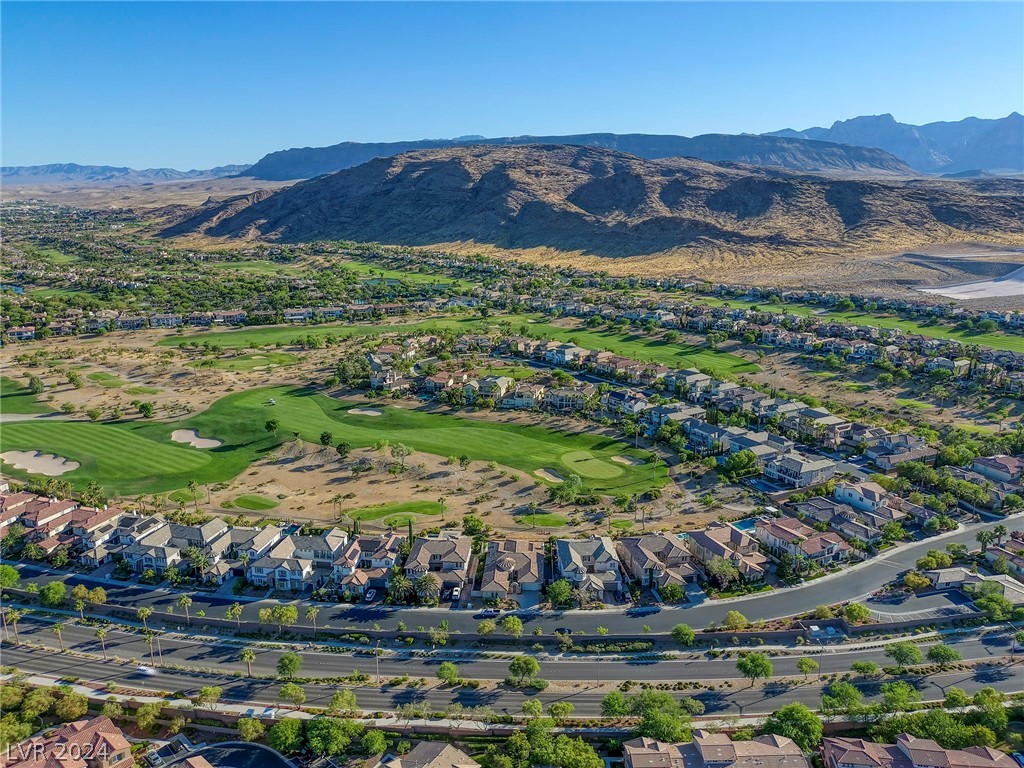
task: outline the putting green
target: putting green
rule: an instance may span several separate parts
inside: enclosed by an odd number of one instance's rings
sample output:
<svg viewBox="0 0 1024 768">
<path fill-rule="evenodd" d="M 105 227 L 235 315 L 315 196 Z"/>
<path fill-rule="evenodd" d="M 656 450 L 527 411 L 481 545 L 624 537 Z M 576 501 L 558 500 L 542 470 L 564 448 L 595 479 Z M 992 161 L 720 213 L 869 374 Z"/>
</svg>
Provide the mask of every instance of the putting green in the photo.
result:
<svg viewBox="0 0 1024 768">
<path fill-rule="evenodd" d="M 256 494 L 245 494 L 233 499 L 232 504 L 237 507 L 252 511 L 264 511 L 276 508 L 280 503 L 276 500 L 272 499 Z"/>
<path fill-rule="evenodd" d="M 597 458 L 589 451 L 582 451 L 578 450 L 568 452 L 562 455 L 561 460 L 564 465 L 569 467 L 570 471 L 578 475 L 582 478 L 589 478 L 604 479 L 613 478 L 623 474 L 624 470 L 623 466 L 614 464 L 609 461 Z"/>
<path fill-rule="evenodd" d="M 409 502 L 400 502 L 364 507 L 344 512 L 343 515 L 354 520 L 363 521 L 368 521 L 386 518 L 385 523 L 389 525 L 394 524 L 390 521 L 401 516 L 405 519 L 415 519 L 415 515 L 438 515 L 442 512 L 440 502 L 422 501 L 411 501 Z"/>
<path fill-rule="evenodd" d="M 63 476 L 80 488 L 95 480 L 107 493 L 124 494 L 152 493 L 181 489 L 193 479 L 202 484 L 226 481 L 241 473 L 255 460 L 295 437 L 315 445 L 323 431 L 332 432 L 335 441 L 346 441 L 354 447 L 370 447 L 382 439 L 405 444 L 415 451 L 442 456 L 467 456 L 472 462 L 497 462 L 532 476 L 536 467 L 549 467 L 563 475 L 580 474 L 585 491 L 613 495 L 643 492 L 667 481 L 666 467 L 626 466 L 611 462 L 612 456 L 630 456 L 642 460 L 646 455 L 621 441 L 589 434 L 570 434 L 545 427 L 491 422 L 453 415 L 382 406 L 380 417 L 351 414 L 353 407 L 304 388 L 279 386 L 234 393 L 215 402 L 207 411 L 180 422 L 17 422 L 4 425 L 0 450 L 36 450 L 57 454 L 82 463 L 80 468 Z M 223 441 L 218 448 L 202 450 L 172 442 L 170 433 L 179 429 L 195 430 L 198 434 Z M 280 422 L 276 433 L 269 432 L 263 427 L 271 418 Z"/>
</svg>

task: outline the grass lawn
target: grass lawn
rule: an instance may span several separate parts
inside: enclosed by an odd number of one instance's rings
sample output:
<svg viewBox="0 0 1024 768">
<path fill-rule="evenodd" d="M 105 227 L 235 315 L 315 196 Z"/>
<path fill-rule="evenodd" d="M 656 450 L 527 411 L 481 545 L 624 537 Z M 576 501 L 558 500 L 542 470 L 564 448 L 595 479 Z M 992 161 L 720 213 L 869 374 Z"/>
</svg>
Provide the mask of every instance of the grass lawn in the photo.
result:
<svg viewBox="0 0 1024 768">
<path fill-rule="evenodd" d="M 493 375 L 509 377 L 519 381 L 531 378 L 537 374 L 538 370 L 525 366 L 516 366 L 489 366 L 483 369 L 478 369 L 477 374 L 480 376 L 486 376 Z"/>
<path fill-rule="evenodd" d="M 115 388 L 122 387 L 125 383 L 122 379 L 112 374 L 105 372 L 94 372 L 86 375 L 86 378 L 104 387 Z"/>
<path fill-rule="evenodd" d="M 168 500 L 177 503 L 185 504 L 194 502 L 194 498 L 192 492 L 186 489 L 180 489 L 172 492 L 167 495 Z"/>
<path fill-rule="evenodd" d="M 274 352 L 264 352 L 266 353 L 240 355 L 227 358 L 218 358 L 212 361 L 212 367 L 223 370 L 232 371 L 247 371 L 272 366 L 282 366 L 294 364 L 298 358 L 293 354 Z"/>
<path fill-rule="evenodd" d="M 276 508 L 280 503 L 276 500 L 256 494 L 244 494 L 232 500 L 232 506 L 241 508 L 252 511 L 264 511 Z"/>
<path fill-rule="evenodd" d="M 238 392 L 218 400 L 206 411 L 179 422 L 18 422 L 5 425 L 0 443 L 0 450 L 41 450 L 81 462 L 81 467 L 62 476 L 81 488 L 94 479 L 107 493 L 126 494 L 151 493 L 180 489 L 193 479 L 202 484 L 227 481 L 239 474 L 258 458 L 295 436 L 315 445 L 324 429 L 355 447 L 369 447 L 381 439 L 404 443 L 417 451 L 443 456 L 464 455 L 475 461 L 495 461 L 531 475 L 538 469 L 551 468 L 564 475 L 575 472 L 582 477 L 585 491 L 614 495 L 641 492 L 667 482 L 667 469 L 662 465 L 625 466 L 611 461 L 611 457 L 622 455 L 646 460 L 647 454 L 615 439 L 588 434 L 571 434 L 543 427 L 492 423 L 459 416 L 385 407 L 381 417 L 350 414 L 351 406 L 305 389 L 280 386 Z M 224 442 L 217 448 L 202 450 L 172 442 L 170 436 L 175 429 L 189 429 Z M 274 436 L 263 428 L 269 418 L 279 419 L 281 427 Z"/>
<path fill-rule="evenodd" d="M 343 511 L 343 515 L 357 521 L 369 521 L 387 518 L 386 523 L 392 526 L 391 518 L 401 516 L 403 520 L 415 520 L 416 515 L 426 515 L 435 516 L 441 514 L 442 508 L 440 502 L 424 501 L 411 501 L 407 502 L 398 502 L 364 507 L 356 509 Z"/>
<path fill-rule="evenodd" d="M 127 387 L 123 390 L 125 394 L 132 395 L 150 395 L 159 393 L 161 390 L 153 387 L 142 385 L 132 385 L 134 386 Z"/>
<path fill-rule="evenodd" d="M 932 404 L 908 398 L 896 398 L 896 403 L 903 407 L 914 409 L 925 410 L 932 409 L 936 407 Z"/>
<path fill-rule="evenodd" d="M 33 297 L 42 298 L 57 296 L 68 296 L 79 295 L 83 296 L 90 295 L 89 291 L 67 289 L 54 287 L 52 288 L 32 288 L 28 291 Z"/>
<path fill-rule="evenodd" d="M 40 249 L 37 253 L 49 262 L 53 264 L 67 264 L 78 260 L 77 256 L 71 254 L 67 254 L 54 249 Z"/>
<path fill-rule="evenodd" d="M 457 285 L 460 289 L 467 290 L 476 285 L 469 281 L 427 273 L 381 268 L 374 265 L 356 261 L 341 260 L 336 262 L 338 265 L 364 276 L 365 281 L 371 284 L 379 283 L 381 279 L 393 284 L 403 281 L 412 284 L 418 284 Z"/>
<path fill-rule="evenodd" d="M 276 274 L 296 276 L 308 270 L 307 266 L 300 264 L 292 264 L 261 260 L 246 260 L 242 261 L 230 261 L 212 262 L 210 266 L 226 270 L 233 270 L 270 275 Z"/>
<path fill-rule="evenodd" d="M 550 527 L 552 528 L 566 526 L 569 520 L 563 516 L 551 513 L 539 513 L 535 515 L 527 513 L 525 513 L 516 517 L 517 522 L 528 527 Z"/>
<path fill-rule="evenodd" d="M 630 520 L 618 520 L 610 522 L 611 527 L 623 530 L 628 530 L 634 527 L 634 522 Z"/>
<path fill-rule="evenodd" d="M 731 308 L 752 308 L 756 306 L 759 310 L 780 314 L 785 313 L 792 315 L 807 317 L 815 313 L 815 308 L 797 303 L 776 303 L 756 301 L 749 301 L 737 298 L 731 299 L 723 299 L 701 296 L 694 297 L 694 302 L 701 305 L 716 307 L 727 306 Z"/>
<path fill-rule="evenodd" d="M 918 334 L 934 338 L 955 340 L 967 344 L 976 344 L 1002 350 L 1024 352 L 1024 337 L 997 332 L 987 333 L 956 330 L 948 325 L 928 325 L 893 315 L 878 315 L 854 312 L 826 312 L 822 317 L 884 328 L 897 328 L 907 333 Z"/>
<path fill-rule="evenodd" d="M 841 386 L 851 391 L 861 393 L 872 390 L 873 388 L 870 384 L 853 382 L 843 382 Z"/>
<path fill-rule="evenodd" d="M 55 410 L 48 405 L 37 400 L 37 396 L 31 393 L 29 389 L 18 381 L 8 377 L 0 377 L 0 413 L 23 414 L 30 414 L 49 413 Z"/>
<path fill-rule="evenodd" d="M 717 373 L 736 374 L 756 372 L 761 369 L 757 365 L 730 353 L 720 352 L 702 346 L 678 342 L 674 343 L 629 331 L 613 331 L 588 329 L 583 327 L 575 329 L 560 328 L 547 323 L 537 322 L 529 326 L 529 330 L 549 339 L 573 342 L 584 348 L 594 350 L 604 350 L 643 361 L 651 361 L 673 367 L 709 369 Z"/>
<path fill-rule="evenodd" d="M 417 333 L 428 333 L 448 328 L 453 329 L 458 333 L 471 333 L 485 330 L 504 318 L 498 317 L 490 321 L 475 317 L 460 318 L 440 318 L 410 322 L 403 324 L 376 325 L 324 324 L 280 326 L 257 326 L 233 330 L 203 332 L 196 334 L 176 336 L 159 341 L 157 346 L 178 346 L 188 342 L 202 343 L 207 341 L 225 348 L 255 348 L 267 345 L 290 345 L 295 341 L 309 335 L 336 339 L 398 332 Z M 521 316 L 512 316 L 517 320 L 521 320 Z"/>
</svg>

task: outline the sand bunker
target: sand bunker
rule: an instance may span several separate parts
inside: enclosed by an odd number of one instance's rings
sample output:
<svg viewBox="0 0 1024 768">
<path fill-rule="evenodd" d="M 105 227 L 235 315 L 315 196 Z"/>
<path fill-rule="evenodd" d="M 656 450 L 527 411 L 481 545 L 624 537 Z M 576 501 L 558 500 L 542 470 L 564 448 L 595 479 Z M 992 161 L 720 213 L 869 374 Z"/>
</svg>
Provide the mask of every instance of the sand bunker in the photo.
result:
<svg viewBox="0 0 1024 768">
<path fill-rule="evenodd" d="M 535 471 L 534 474 L 539 477 L 549 482 L 558 483 L 564 482 L 564 478 L 557 472 L 549 468 L 543 468 Z"/>
<path fill-rule="evenodd" d="M 1024 297 L 1024 267 L 1020 267 L 1004 276 L 984 281 L 977 281 L 935 288 L 919 288 L 920 291 L 960 300 L 984 298 L 1011 297 Z"/>
<path fill-rule="evenodd" d="M 359 408 L 353 408 L 348 411 L 352 415 L 373 416 L 382 416 L 383 412 L 379 410 L 375 409 Z"/>
<path fill-rule="evenodd" d="M 204 449 L 215 448 L 223 445 L 222 441 L 214 439 L 200 437 L 195 430 L 175 430 L 171 436 L 172 440 L 179 443 L 187 443 L 194 447 Z"/>
<path fill-rule="evenodd" d="M 80 463 L 52 454 L 43 454 L 37 451 L 8 451 L 0 455 L 2 460 L 17 469 L 22 469 L 33 474 L 39 474 L 51 477 L 56 477 L 79 468 Z"/>
<path fill-rule="evenodd" d="M 645 462 L 628 456 L 619 455 L 611 457 L 611 461 L 630 466 L 638 466 L 643 464 Z"/>
</svg>

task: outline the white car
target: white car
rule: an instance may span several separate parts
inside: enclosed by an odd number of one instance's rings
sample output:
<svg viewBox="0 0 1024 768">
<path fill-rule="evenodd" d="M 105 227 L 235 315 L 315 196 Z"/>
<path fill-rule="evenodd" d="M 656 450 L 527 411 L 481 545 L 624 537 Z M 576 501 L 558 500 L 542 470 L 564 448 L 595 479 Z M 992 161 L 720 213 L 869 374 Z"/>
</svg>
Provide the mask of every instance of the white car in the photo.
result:
<svg viewBox="0 0 1024 768">
<path fill-rule="evenodd" d="M 496 617 L 500 615 L 501 611 L 497 608 L 488 608 L 483 610 L 481 615 L 485 617 Z"/>
<path fill-rule="evenodd" d="M 461 595 L 461 587 L 457 587 L 452 590 L 451 597 L 451 601 L 455 602 L 459 600 Z"/>
<path fill-rule="evenodd" d="M 156 674 L 156 670 L 152 668 L 144 665 L 139 665 L 136 669 L 137 674 L 145 676 L 152 676 Z"/>
<path fill-rule="evenodd" d="M 366 592 L 364 597 L 366 602 L 372 602 L 375 598 L 377 593 L 375 589 L 371 589 Z"/>
</svg>

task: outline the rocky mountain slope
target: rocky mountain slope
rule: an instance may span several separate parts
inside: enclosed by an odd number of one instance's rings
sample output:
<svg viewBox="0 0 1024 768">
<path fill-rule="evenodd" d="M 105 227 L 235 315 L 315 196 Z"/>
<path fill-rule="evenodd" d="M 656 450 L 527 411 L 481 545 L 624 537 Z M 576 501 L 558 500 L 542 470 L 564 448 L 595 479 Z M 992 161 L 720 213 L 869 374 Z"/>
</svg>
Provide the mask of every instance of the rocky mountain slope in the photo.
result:
<svg viewBox="0 0 1024 768">
<path fill-rule="evenodd" d="M 430 140 L 387 143 L 366 143 L 346 142 L 328 147 L 293 149 L 270 153 L 245 172 L 256 179 L 271 180 L 306 179 L 356 166 L 379 157 L 388 157 L 411 151 L 477 145 L 508 146 L 532 144 L 568 144 L 618 150 L 644 158 L 691 157 L 715 162 L 728 161 L 814 172 L 854 173 L 868 175 L 908 175 L 914 173 L 904 162 L 884 151 L 805 139 L 768 136 L 709 134 L 691 138 L 672 135 L 591 133 L 575 135 L 534 137 L 527 136 L 486 139 L 473 136 L 450 140 Z"/>
<path fill-rule="evenodd" d="M 955 122 L 936 122 L 918 126 L 897 122 L 891 114 L 864 116 L 836 122 L 829 128 L 817 127 L 799 131 L 788 129 L 766 135 L 798 139 L 809 139 L 883 149 L 903 160 L 918 171 L 928 173 L 958 173 L 968 171 L 1024 172 L 1024 116 L 1015 112 L 1001 119 L 982 119 L 971 117 Z"/>
<path fill-rule="evenodd" d="M 474 146 L 409 152 L 297 184 L 273 193 L 238 197 L 182 211 L 161 233 L 168 236 L 198 234 L 229 238 L 262 238 L 287 242 L 338 239 L 412 245 L 471 243 L 511 251 L 619 257 L 658 254 L 792 254 L 809 251 L 894 248 L 980 239 L 1024 244 L 1024 182 L 1004 179 L 876 181 L 848 180 L 734 164 L 716 164 L 684 158 L 649 160 L 612 150 L 565 145 L 510 146 Z"/>
<path fill-rule="evenodd" d="M 84 183 L 100 185 L 113 184 L 137 184 L 217 178 L 238 175 L 249 167 L 244 165 L 230 165 L 204 170 L 181 171 L 169 168 L 160 168 L 140 170 L 124 167 L 81 165 L 71 163 L 30 166 L 8 166 L 0 168 L 0 178 L 5 184 L 20 185 L 30 185 Z"/>
</svg>

